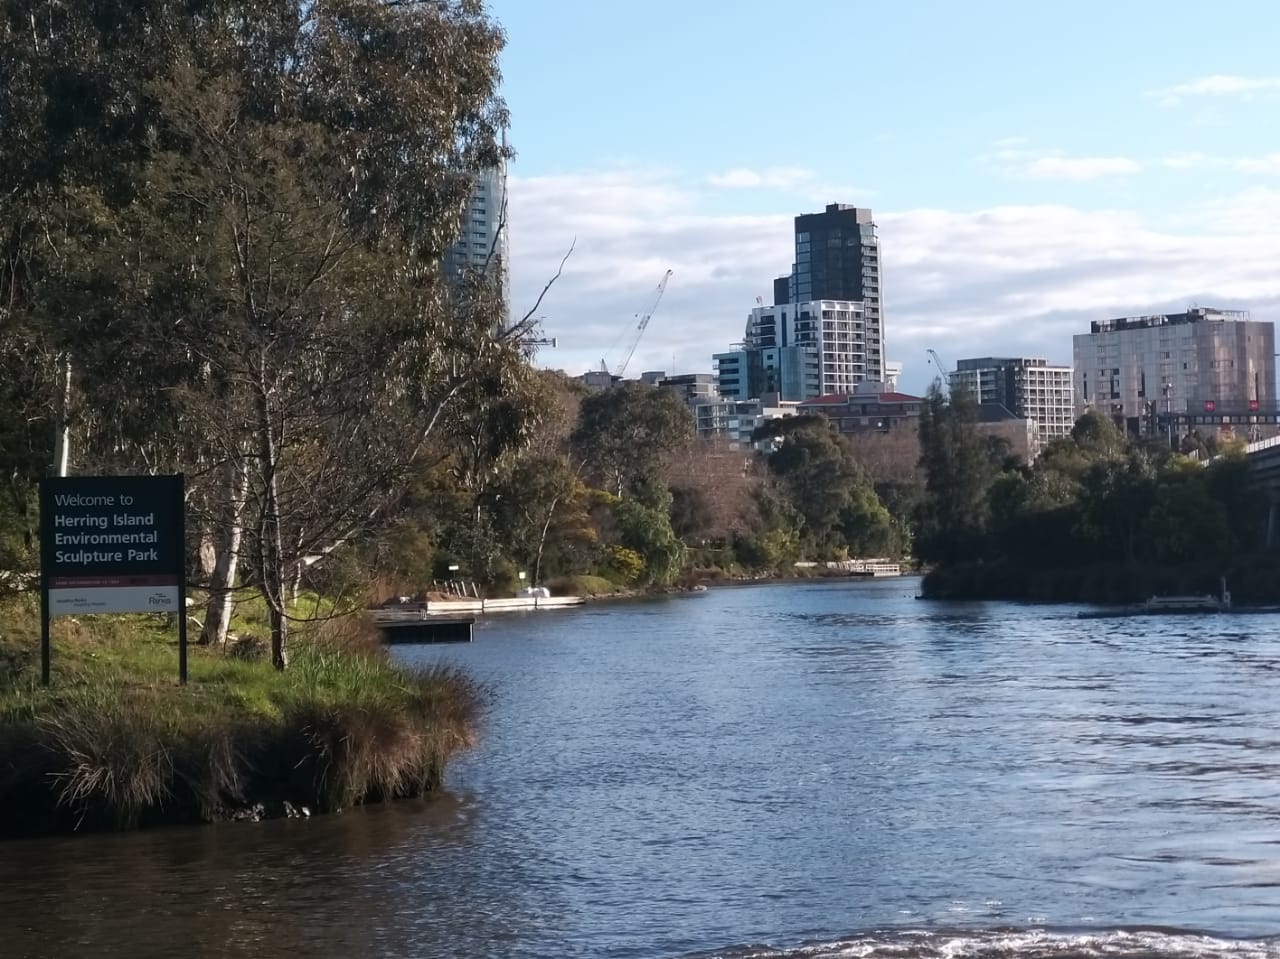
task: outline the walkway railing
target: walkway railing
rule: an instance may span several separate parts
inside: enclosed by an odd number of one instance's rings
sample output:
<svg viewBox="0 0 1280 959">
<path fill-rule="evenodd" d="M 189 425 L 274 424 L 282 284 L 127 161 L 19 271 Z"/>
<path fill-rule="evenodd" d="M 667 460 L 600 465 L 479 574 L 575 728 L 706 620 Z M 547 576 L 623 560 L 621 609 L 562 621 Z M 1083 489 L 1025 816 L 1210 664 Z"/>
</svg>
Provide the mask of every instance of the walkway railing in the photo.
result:
<svg viewBox="0 0 1280 959">
<path fill-rule="evenodd" d="M 1245 448 L 1246 455 L 1280 446 L 1280 435 L 1277 436 L 1247 444 Z"/>
</svg>

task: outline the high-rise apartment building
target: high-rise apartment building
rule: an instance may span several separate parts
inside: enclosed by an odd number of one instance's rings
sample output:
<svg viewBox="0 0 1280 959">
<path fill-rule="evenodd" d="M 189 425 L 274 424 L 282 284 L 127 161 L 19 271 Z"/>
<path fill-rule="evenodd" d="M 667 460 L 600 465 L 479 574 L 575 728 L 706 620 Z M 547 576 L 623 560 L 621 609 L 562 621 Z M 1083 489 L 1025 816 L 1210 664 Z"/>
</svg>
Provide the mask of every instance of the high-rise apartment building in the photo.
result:
<svg viewBox="0 0 1280 959">
<path fill-rule="evenodd" d="M 808 303 L 821 300 L 852 301 L 862 304 L 864 325 L 878 341 L 873 353 L 869 347 L 868 360 L 874 362 L 876 371 L 867 378 L 880 379 L 883 375 L 884 341 L 879 240 L 872 210 L 839 203 L 827 205 L 823 212 L 797 216 L 794 221 L 794 262 L 790 276 L 778 278 L 774 284 L 775 305 Z"/>
<path fill-rule="evenodd" d="M 1235 413 L 1276 410 L 1274 323 L 1252 320 L 1247 312 L 1195 307 L 1183 313 L 1120 318 L 1092 322 L 1090 333 L 1073 336 L 1077 412 L 1093 409 L 1113 417 L 1135 431 L 1156 415 L 1200 412 Z"/>
<path fill-rule="evenodd" d="M 485 269 L 500 282 L 504 305 L 509 311 L 510 291 L 507 211 L 507 170 L 505 160 L 500 166 L 487 169 L 477 177 L 463 215 L 460 234 L 445 256 L 446 277 L 454 278 L 467 269 Z"/>
<path fill-rule="evenodd" d="M 1070 435 L 1076 419 L 1072 367 L 1052 366 L 1045 359 L 1031 358 L 986 357 L 960 360 L 955 371 L 948 375 L 951 389 L 964 388 L 981 404 L 995 403 L 1001 405 L 1017 417 L 1034 421 L 1041 447 L 1057 437 Z"/>
<path fill-rule="evenodd" d="M 755 308 L 749 315 L 741 349 L 714 357 L 721 395 L 756 398 L 766 393 L 777 393 L 787 400 L 803 400 L 823 395 L 851 392 L 859 382 L 883 379 L 882 343 L 878 331 L 869 328 L 861 302 L 831 300 L 818 301 Z"/>
</svg>

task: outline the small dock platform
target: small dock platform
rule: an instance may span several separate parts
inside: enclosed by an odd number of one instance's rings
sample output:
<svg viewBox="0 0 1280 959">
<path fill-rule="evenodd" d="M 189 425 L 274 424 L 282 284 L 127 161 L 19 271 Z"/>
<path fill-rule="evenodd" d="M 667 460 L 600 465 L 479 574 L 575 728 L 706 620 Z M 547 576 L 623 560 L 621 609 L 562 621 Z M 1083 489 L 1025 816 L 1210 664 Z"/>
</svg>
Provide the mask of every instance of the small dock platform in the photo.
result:
<svg viewBox="0 0 1280 959">
<path fill-rule="evenodd" d="M 894 577 L 902 575 L 902 568 L 900 563 L 885 559 L 858 559 L 856 560 L 828 561 L 825 565 L 828 570 L 839 571 L 855 577 Z"/>
<path fill-rule="evenodd" d="M 382 609 L 371 611 L 371 618 L 379 628 L 387 644 L 419 644 L 474 641 L 475 615 L 429 615 L 423 610 Z"/>
</svg>

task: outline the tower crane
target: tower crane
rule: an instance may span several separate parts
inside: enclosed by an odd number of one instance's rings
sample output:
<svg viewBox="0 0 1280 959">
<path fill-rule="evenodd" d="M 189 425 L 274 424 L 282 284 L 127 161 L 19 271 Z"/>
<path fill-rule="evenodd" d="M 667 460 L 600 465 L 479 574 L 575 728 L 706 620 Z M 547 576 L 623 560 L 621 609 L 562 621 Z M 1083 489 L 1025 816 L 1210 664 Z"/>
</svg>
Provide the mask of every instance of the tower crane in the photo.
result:
<svg viewBox="0 0 1280 959">
<path fill-rule="evenodd" d="M 536 322 L 529 322 L 528 318 L 517 327 L 501 331 L 505 336 L 510 336 L 512 340 L 521 350 L 530 355 L 536 353 L 537 349 L 543 347 L 557 348 L 558 343 L 556 337 L 546 337 L 541 335 L 540 327 L 543 317 L 538 317 Z"/>
<path fill-rule="evenodd" d="M 650 300 L 643 311 L 637 315 L 638 320 L 622 361 L 615 370 L 610 371 L 602 358 L 601 365 L 602 372 L 611 373 L 619 378 L 623 375 L 652 316 L 661 300 L 673 271 L 668 269 L 663 276 Z"/>
<path fill-rule="evenodd" d="M 519 338 L 518 342 L 521 347 L 526 349 L 535 350 L 540 347 L 545 347 L 556 348 L 558 344 L 557 338 L 553 337 L 550 338 L 542 337 Z"/>
<path fill-rule="evenodd" d="M 931 358 L 938 372 L 938 378 L 941 379 L 943 386 L 949 392 L 949 374 L 940 358 L 935 350 L 927 347 L 927 352 Z"/>
</svg>

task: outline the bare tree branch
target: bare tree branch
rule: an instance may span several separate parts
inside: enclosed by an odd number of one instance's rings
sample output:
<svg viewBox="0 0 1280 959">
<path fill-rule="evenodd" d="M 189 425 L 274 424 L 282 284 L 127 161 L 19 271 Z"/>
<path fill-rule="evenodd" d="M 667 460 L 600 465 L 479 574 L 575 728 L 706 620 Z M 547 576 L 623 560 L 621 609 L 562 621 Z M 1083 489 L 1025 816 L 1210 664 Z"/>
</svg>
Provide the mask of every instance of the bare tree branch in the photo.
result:
<svg viewBox="0 0 1280 959">
<path fill-rule="evenodd" d="M 524 328 L 538 310 L 545 296 L 562 275 L 564 267 L 576 246 L 576 236 L 562 259 L 555 273 L 547 282 L 530 309 L 512 329 L 519 329 Z"/>
</svg>

